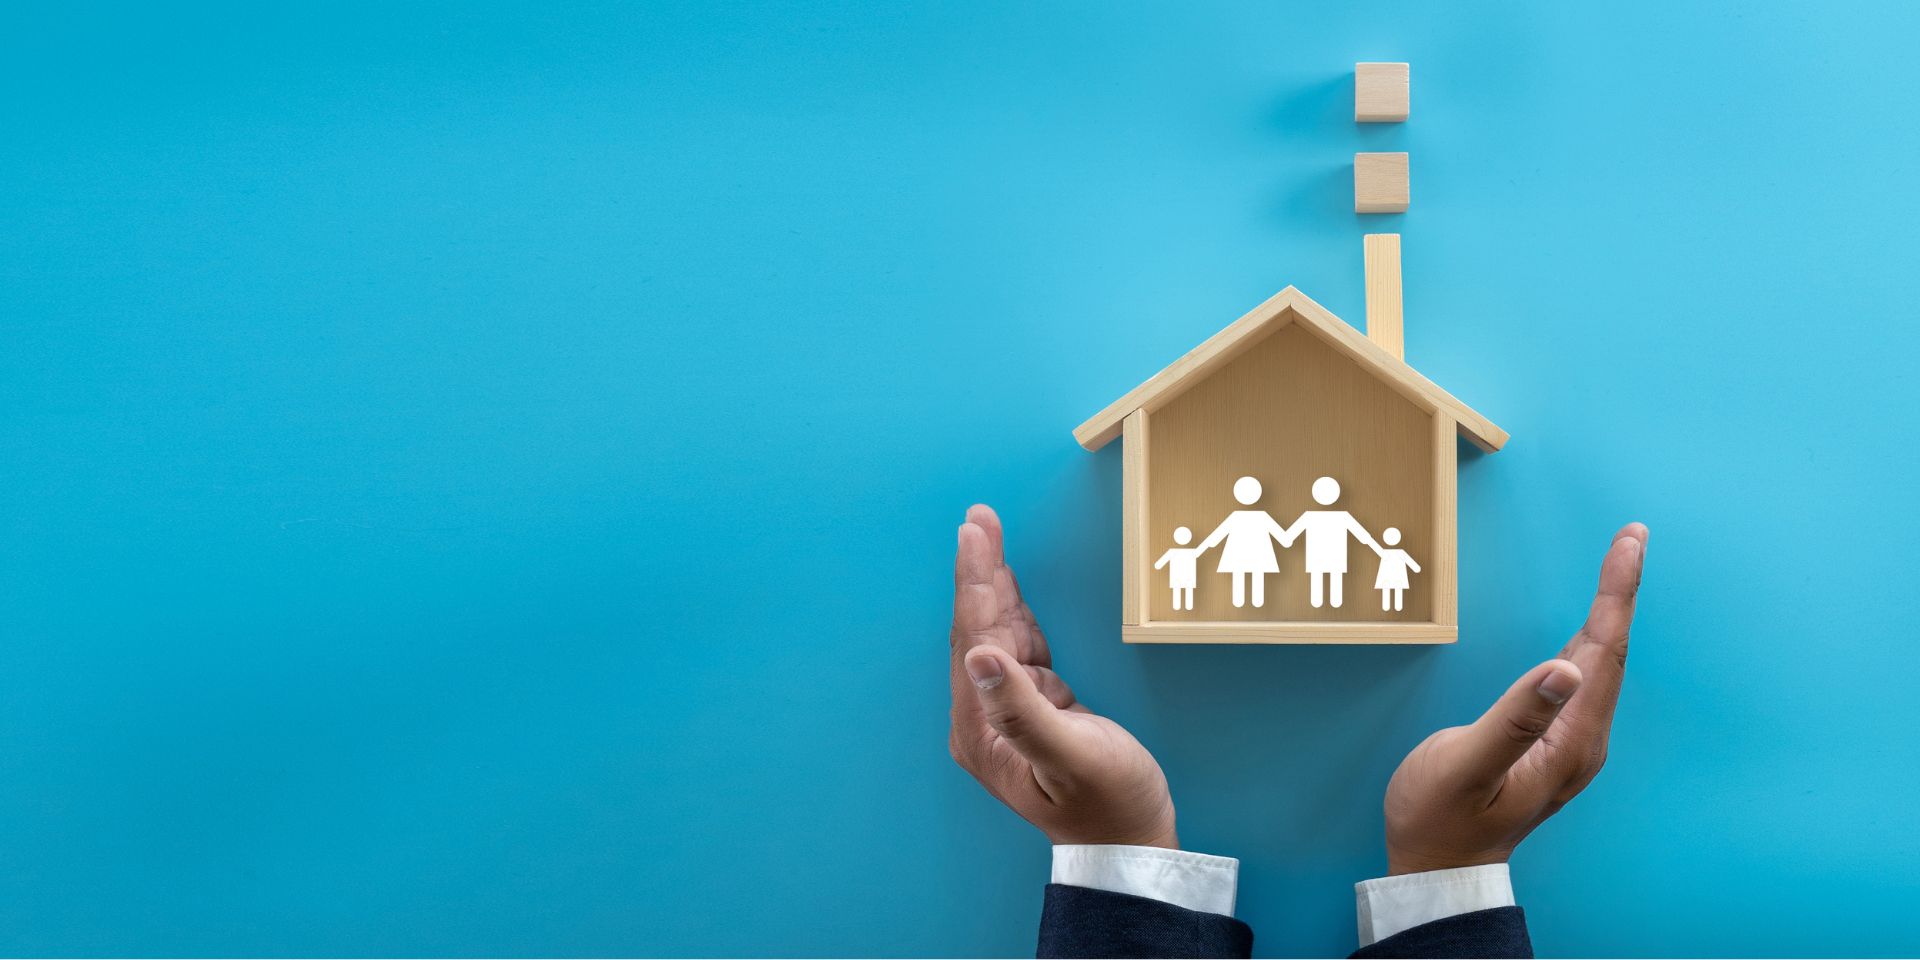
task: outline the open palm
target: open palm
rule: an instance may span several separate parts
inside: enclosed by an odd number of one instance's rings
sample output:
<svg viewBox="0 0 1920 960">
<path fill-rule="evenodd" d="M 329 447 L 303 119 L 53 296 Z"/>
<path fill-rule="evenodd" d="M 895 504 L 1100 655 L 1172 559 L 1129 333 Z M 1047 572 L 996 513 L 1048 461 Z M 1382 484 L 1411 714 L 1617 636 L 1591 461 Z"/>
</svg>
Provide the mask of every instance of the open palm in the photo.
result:
<svg viewBox="0 0 1920 960">
<path fill-rule="evenodd" d="M 1523 838 L 1578 794 L 1596 777 L 1606 759 L 1611 725 L 1621 687 L 1648 531 L 1636 522 L 1618 530 L 1602 564 L 1597 591 L 1584 625 L 1555 659 L 1531 668 L 1475 723 L 1438 731 L 1414 749 L 1391 778 L 1385 803 L 1389 871 L 1396 874 L 1504 862 Z"/>
<path fill-rule="evenodd" d="M 1174 811 L 1165 777 L 1150 753 L 1122 727 L 1079 704 L 1069 686 L 1054 672 L 1047 642 L 1004 559 L 1004 538 L 999 518 L 988 506 L 975 505 L 958 531 L 950 665 L 952 705 L 949 748 L 955 760 L 998 799 L 1044 832 L 1054 843 L 1177 846 Z"/>
</svg>

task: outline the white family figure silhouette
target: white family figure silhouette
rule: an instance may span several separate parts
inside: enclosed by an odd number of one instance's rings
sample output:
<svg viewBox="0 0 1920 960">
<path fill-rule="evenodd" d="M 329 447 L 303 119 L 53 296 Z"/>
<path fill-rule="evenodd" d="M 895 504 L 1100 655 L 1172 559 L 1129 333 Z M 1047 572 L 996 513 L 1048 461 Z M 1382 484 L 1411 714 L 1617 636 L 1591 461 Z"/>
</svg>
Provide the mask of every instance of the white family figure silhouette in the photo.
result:
<svg viewBox="0 0 1920 960">
<path fill-rule="evenodd" d="M 1382 590 L 1382 609 L 1401 610 L 1409 572 L 1421 570 L 1405 550 L 1383 548 L 1353 516 L 1345 510 L 1308 510 L 1284 529 L 1263 509 L 1234 510 L 1197 547 L 1187 548 L 1192 532 L 1183 525 L 1173 532 L 1178 548 L 1170 549 L 1155 563 L 1155 568 L 1168 567 L 1174 610 L 1192 610 L 1199 556 L 1225 541 L 1216 571 L 1232 575 L 1232 604 L 1243 608 L 1250 592 L 1253 607 L 1263 607 L 1265 575 L 1280 571 L 1274 543 L 1290 549 L 1298 538 L 1305 537 L 1304 567 L 1309 577 L 1309 600 L 1312 607 L 1341 607 L 1349 536 L 1369 546 L 1381 559 L 1375 587 Z M 1322 476 L 1311 485 L 1312 498 L 1323 508 L 1338 502 L 1341 488 L 1335 479 Z M 1250 507 L 1261 498 L 1262 488 L 1256 477 L 1240 477 L 1233 486 L 1234 498 L 1243 506 Z M 1388 547 L 1399 542 L 1399 530 L 1389 527 L 1386 533 Z"/>
<path fill-rule="evenodd" d="M 1323 605 L 1323 588 L 1326 600 L 1335 609 L 1343 605 L 1343 582 L 1346 568 L 1347 538 L 1350 534 L 1379 553 L 1380 547 L 1371 536 L 1346 510 L 1310 510 L 1304 512 L 1285 532 L 1282 545 L 1289 545 L 1294 538 L 1304 532 L 1306 539 L 1305 569 L 1309 575 L 1311 607 L 1318 608 Z M 1313 483 L 1311 490 L 1314 501 L 1322 506 L 1330 506 L 1338 500 L 1340 493 L 1339 483 L 1331 477 L 1321 477 Z"/>
<path fill-rule="evenodd" d="M 1172 592 L 1172 606 L 1174 610 L 1193 610 L 1193 597 L 1197 579 L 1198 559 L 1202 549 L 1185 547 L 1192 539 L 1191 531 L 1186 526 L 1179 526 L 1174 532 L 1174 542 L 1180 546 L 1167 550 L 1155 564 L 1155 570 L 1168 566 L 1170 584 Z"/>
<path fill-rule="evenodd" d="M 1382 539 L 1388 548 L 1379 551 L 1380 563 L 1374 587 L 1381 591 L 1381 610 L 1389 610 L 1389 599 L 1393 611 L 1402 610 L 1404 592 L 1409 586 L 1408 571 L 1419 572 L 1420 567 L 1405 550 L 1394 548 L 1401 540 L 1400 530 L 1391 526 L 1383 532 Z"/>
<path fill-rule="evenodd" d="M 1225 540 L 1217 572 L 1232 574 L 1232 602 L 1235 607 L 1244 607 L 1250 578 L 1253 607 L 1262 607 L 1264 603 L 1264 576 L 1280 570 L 1272 541 L 1279 540 L 1283 546 L 1290 547 L 1293 539 L 1264 510 L 1235 510 L 1196 548 L 1196 556 Z M 1252 477 L 1241 477 L 1234 483 L 1233 496 L 1242 505 L 1249 506 L 1258 501 L 1262 493 L 1260 482 Z"/>
</svg>

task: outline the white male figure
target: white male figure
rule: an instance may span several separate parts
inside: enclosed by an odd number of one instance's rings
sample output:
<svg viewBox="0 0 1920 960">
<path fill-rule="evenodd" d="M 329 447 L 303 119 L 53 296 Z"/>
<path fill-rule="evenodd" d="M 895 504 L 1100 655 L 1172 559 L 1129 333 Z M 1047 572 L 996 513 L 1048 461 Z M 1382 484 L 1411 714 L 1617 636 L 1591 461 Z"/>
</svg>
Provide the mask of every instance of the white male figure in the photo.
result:
<svg viewBox="0 0 1920 960">
<path fill-rule="evenodd" d="M 1291 544 L 1297 536 L 1306 537 L 1304 565 L 1309 577 L 1311 606 L 1319 609 L 1323 604 L 1323 598 L 1335 608 L 1342 607 L 1344 575 L 1347 569 L 1347 537 L 1351 535 L 1379 553 L 1381 548 L 1370 534 L 1346 510 L 1308 510 L 1285 530 L 1281 538 L 1282 543 Z M 1338 482 L 1331 477 L 1320 477 L 1311 487 L 1313 499 L 1322 506 L 1332 506 L 1341 494 Z"/>
</svg>

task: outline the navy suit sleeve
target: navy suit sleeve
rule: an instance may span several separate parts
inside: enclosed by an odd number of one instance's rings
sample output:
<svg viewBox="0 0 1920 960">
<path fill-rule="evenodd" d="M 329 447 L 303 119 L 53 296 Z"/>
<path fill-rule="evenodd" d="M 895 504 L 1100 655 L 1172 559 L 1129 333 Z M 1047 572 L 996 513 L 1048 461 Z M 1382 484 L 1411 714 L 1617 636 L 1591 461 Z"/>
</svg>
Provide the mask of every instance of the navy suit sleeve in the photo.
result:
<svg viewBox="0 0 1920 960">
<path fill-rule="evenodd" d="M 1248 958 L 1252 947 L 1252 931 L 1245 923 L 1228 916 L 1191 910 L 1153 899 L 1074 886 L 1050 884 L 1046 888 L 1037 952 L 1039 958 L 1109 957 L 1114 958 Z"/>
<path fill-rule="evenodd" d="M 1530 958 L 1534 956 L 1522 909 L 1516 905 L 1472 912 L 1445 918 L 1414 927 L 1365 947 L 1353 954 L 1352 958 Z"/>
</svg>

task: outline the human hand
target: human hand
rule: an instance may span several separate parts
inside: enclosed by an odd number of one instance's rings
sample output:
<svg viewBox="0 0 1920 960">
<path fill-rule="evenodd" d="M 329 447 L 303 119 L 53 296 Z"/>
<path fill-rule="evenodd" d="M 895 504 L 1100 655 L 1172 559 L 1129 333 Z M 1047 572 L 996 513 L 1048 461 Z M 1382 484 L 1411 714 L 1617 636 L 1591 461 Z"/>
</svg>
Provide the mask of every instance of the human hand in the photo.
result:
<svg viewBox="0 0 1920 960">
<path fill-rule="evenodd" d="M 1414 749 L 1392 776 L 1385 799 L 1386 839 L 1390 875 L 1503 862 L 1522 839 L 1584 789 L 1599 772 L 1607 756 L 1609 733 L 1628 651 L 1628 638 L 1649 530 L 1635 522 L 1618 531 L 1602 564 L 1597 593 L 1584 626 L 1555 659 L 1530 669 L 1474 724 L 1438 731 Z"/>
<path fill-rule="evenodd" d="M 996 514 L 985 505 L 975 505 L 958 531 L 950 671 L 952 702 L 949 752 L 990 793 L 1059 844 L 1131 844 L 1177 849 L 1174 810 L 1165 776 L 1149 752 L 1120 726 L 1087 710 L 1053 670 L 1046 641 L 1004 560 L 1002 527 Z"/>
</svg>

